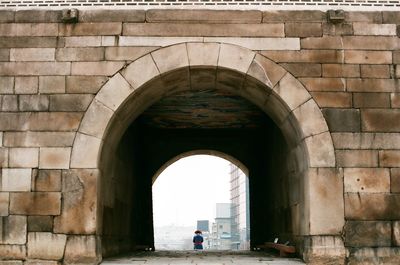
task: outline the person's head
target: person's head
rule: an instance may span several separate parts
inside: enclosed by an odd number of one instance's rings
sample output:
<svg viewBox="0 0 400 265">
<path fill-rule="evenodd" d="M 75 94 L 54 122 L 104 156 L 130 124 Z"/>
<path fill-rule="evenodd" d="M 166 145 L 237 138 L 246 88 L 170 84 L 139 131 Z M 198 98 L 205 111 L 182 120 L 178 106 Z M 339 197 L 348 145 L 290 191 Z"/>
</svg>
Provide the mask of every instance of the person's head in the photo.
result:
<svg viewBox="0 0 400 265">
<path fill-rule="evenodd" d="M 199 235 L 203 233 L 199 230 L 196 230 L 195 233 L 197 235 Z"/>
</svg>

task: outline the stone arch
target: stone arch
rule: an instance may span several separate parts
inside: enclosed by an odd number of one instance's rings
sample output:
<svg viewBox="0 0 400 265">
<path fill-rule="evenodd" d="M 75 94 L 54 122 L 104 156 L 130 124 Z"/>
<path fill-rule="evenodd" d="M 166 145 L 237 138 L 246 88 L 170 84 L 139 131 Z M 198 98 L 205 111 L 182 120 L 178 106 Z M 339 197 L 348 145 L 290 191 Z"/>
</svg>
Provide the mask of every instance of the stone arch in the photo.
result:
<svg viewBox="0 0 400 265">
<path fill-rule="evenodd" d="M 107 160 L 107 155 L 113 148 L 113 143 L 120 139 L 130 123 L 143 111 L 163 96 L 183 90 L 192 89 L 192 83 L 172 84 L 165 85 L 159 90 L 146 89 L 150 82 L 167 82 L 164 77 L 177 71 L 177 81 L 182 73 L 189 75 L 189 80 L 201 79 L 202 75 L 195 75 L 196 69 L 206 69 L 217 72 L 214 85 L 227 89 L 235 85 L 235 93 L 251 101 L 267 114 L 280 129 L 289 146 L 290 156 L 294 157 L 292 168 L 301 175 L 305 201 L 298 218 L 304 219 L 297 229 L 302 237 L 303 255 L 313 256 L 313 245 L 321 245 L 334 251 L 335 255 L 343 256 L 342 243 L 333 243 L 341 233 L 344 222 L 343 196 L 337 194 L 337 190 L 343 191 L 342 179 L 336 168 L 334 149 L 329 129 L 320 109 L 307 90 L 295 77 L 271 60 L 257 53 L 242 47 L 221 43 L 181 43 L 153 51 L 130 63 L 115 75 L 101 88 L 86 112 L 76 135 L 72 149 L 70 168 L 101 169 L 101 163 Z M 330 236 L 335 238 L 322 240 L 318 243 L 306 239 L 317 235 Z M 98 209 L 97 232 L 102 230 L 101 209 Z M 225 75 L 224 81 L 218 78 Z"/>
</svg>

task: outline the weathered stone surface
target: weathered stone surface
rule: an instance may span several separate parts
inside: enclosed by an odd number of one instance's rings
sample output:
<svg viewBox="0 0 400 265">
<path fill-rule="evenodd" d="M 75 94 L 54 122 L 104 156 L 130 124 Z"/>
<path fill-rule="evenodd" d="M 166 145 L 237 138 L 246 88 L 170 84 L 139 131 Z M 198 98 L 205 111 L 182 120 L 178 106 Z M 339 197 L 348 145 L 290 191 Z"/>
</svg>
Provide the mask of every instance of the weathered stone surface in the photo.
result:
<svg viewBox="0 0 400 265">
<path fill-rule="evenodd" d="M 382 167 L 400 167 L 400 150 L 382 150 L 384 151 L 379 151 L 379 165 Z"/>
<path fill-rule="evenodd" d="M 345 64 L 323 64 L 322 67 L 322 76 L 327 77 L 360 77 L 360 67 L 359 65 Z"/>
<path fill-rule="evenodd" d="M 321 75 L 321 64 L 310 64 L 290 63 L 284 63 L 286 64 L 281 64 L 283 68 L 284 68 L 296 77 L 320 77 Z"/>
<path fill-rule="evenodd" d="M 61 194 L 57 192 L 28 192 L 24 193 L 10 193 L 10 214 L 36 215 L 59 215 L 61 207 Z"/>
<path fill-rule="evenodd" d="M 159 70 L 161 74 L 183 67 L 188 66 L 189 64 L 186 47 L 186 44 L 181 44 L 157 50 L 151 53 L 151 55 Z"/>
<path fill-rule="evenodd" d="M 21 261 L 13 260 L 6 260 L 4 261 L 0 260 L 0 265 L 23 265 L 23 261 L 19 260 Z"/>
<path fill-rule="evenodd" d="M 332 36 L 342 36 L 353 35 L 353 30 L 352 23 L 345 23 L 347 22 L 341 23 L 324 23 L 326 22 L 322 23 L 323 33 L 323 35 Z"/>
<path fill-rule="evenodd" d="M 24 23 L 30 22 L 33 23 L 46 23 L 57 22 L 61 22 L 61 18 L 62 12 L 59 10 L 17 10 L 15 13 L 15 22 Z"/>
<path fill-rule="evenodd" d="M 14 113 L 0 112 L 0 124 L 3 131 L 8 131 L 23 130 L 28 128 L 30 116 L 28 113 Z"/>
<path fill-rule="evenodd" d="M 390 97 L 389 93 L 353 93 L 353 99 L 354 107 L 357 108 L 390 108 Z"/>
<path fill-rule="evenodd" d="M 94 96 L 89 94 L 65 94 L 61 95 L 51 95 L 49 99 L 49 110 L 52 111 L 86 111 Z"/>
<path fill-rule="evenodd" d="M 291 111 L 295 109 L 307 101 L 311 98 L 311 96 L 301 83 L 290 74 L 286 74 L 273 89 L 273 90 L 288 106 Z M 299 110 L 299 114 L 301 115 L 301 110 Z"/>
<path fill-rule="evenodd" d="M 398 122 L 400 119 L 400 110 L 396 109 L 367 109 L 361 111 L 361 123 L 363 131 L 378 132 L 400 132 L 400 123 Z"/>
<path fill-rule="evenodd" d="M 346 250 L 344 246 L 343 239 L 339 236 L 332 236 L 322 235 L 320 236 L 309 236 L 304 238 L 304 248 L 303 257 L 304 261 L 310 264 L 330 264 L 341 265 L 345 264 Z"/>
<path fill-rule="evenodd" d="M 394 108 L 400 108 L 400 93 L 391 93 L 391 107 Z"/>
<path fill-rule="evenodd" d="M 85 47 L 87 48 L 63 48 L 57 49 L 55 56 L 56 60 L 59 61 L 99 61 L 104 60 L 104 48 L 99 47 L 93 48 L 89 48 Z"/>
<path fill-rule="evenodd" d="M 103 61 L 99 62 L 74 62 L 72 63 L 71 74 L 74 75 L 86 75 L 93 76 L 91 75 L 98 76 L 111 76 L 113 75 L 120 70 L 121 70 L 125 63 L 126 62 L 110 61 Z"/>
<path fill-rule="evenodd" d="M 14 90 L 14 77 L 0 76 L 0 93 L 5 94 L 13 94 Z"/>
<path fill-rule="evenodd" d="M 120 74 L 117 74 L 105 84 L 95 98 L 102 103 L 107 107 L 113 110 L 117 110 L 120 106 L 129 96 L 133 91 L 129 84 Z"/>
<path fill-rule="evenodd" d="M 102 86 L 107 80 L 107 77 L 101 76 L 67 76 L 66 83 L 66 92 L 69 93 L 93 93 L 93 94 L 97 93 Z"/>
<path fill-rule="evenodd" d="M 24 262 L 24 265 L 59 265 L 60 263 L 56 261 L 42 260 L 28 260 Z"/>
<path fill-rule="evenodd" d="M 336 151 L 337 166 L 341 167 L 377 167 L 378 165 L 378 153 L 377 151 L 369 150 L 338 150 L 340 151 Z"/>
<path fill-rule="evenodd" d="M 299 79 L 309 91 L 339 91 L 344 91 L 345 89 L 345 85 L 344 81 L 340 78 L 299 78 Z"/>
<path fill-rule="evenodd" d="M 391 171 L 391 192 L 394 193 L 400 193 L 400 169 L 398 168 L 392 168 Z"/>
<path fill-rule="evenodd" d="M 118 39 L 118 46 L 135 46 L 144 47 L 149 46 L 160 47 L 169 46 L 182 43 L 197 42 L 202 42 L 206 39 L 202 37 L 156 37 L 138 36 L 132 37 L 134 36 L 120 36 Z M 103 39 L 106 43 L 103 44 L 106 46 L 115 46 L 115 42 L 108 39 L 107 40 Z M 233 39 L 238 39 L 237 37 Z"/>
<path fill-rule="evenodd" d="M 0 38 L 0 48 L 52 48 L 57 47 L 58 43 L 57 41 L 57 37 L 4 37 Z"/>
<path fill-rule="evenodd" d="M 2 231 L 0 234 L 0 244 L 25 244 L 26 242 L 26 234 L 27 220 L 26 216 L 19 216 L 12 215 L 8 216 L 0 217 L 0 231 Z"/>
<path fill-rule="evenodd" d="M 256 54 L 256 55 L 249 69 L 247 74 L 257 79 L 271 88 L 275 86 L 283 77 L 286 73 L 285 69 L 263 56 Z"/>
<path fill-rule="evenodd" d="M 356 64 L 391 64 L 392 62 L 392 53 L 389 51 L 363 51 L 345 50 L 344 55 L 345 63 Z"/>
<path fill-rule="evenodd" d="M 85 114 L 82 120 L 81 127 L 80 125 L 79 131 L 88 135 L 94 136 L 101 139 L 103 137 L 106 128 L 111 118 L 114 114 L 113 110 L 109 108 L 102 103 L 96 100 L 94 100 Z M 109 84 L 107 82 L 106 86 Z"/>
<path fill-rule="evenodd" d="M 59 36 L 79 36 L 102 35 L 121 35 L 122 31 L 122 23 L 114 22 L 96 22 L 94 23 L 86 23 L 68 24 L 70 23 L 59 24 Z"/>
<path fill-rule="evenodd" d="M 0 36 L 58 36 L 58 25 L 55 23 L 5 23 L 0 25 Z"/>
<path fill-rule="evenodd" d="M 55 55 L 55 49 L 53 48 L 19 48 L 15 49 L 15 48 L 10 50 L 10 61 L 54 61 Z"/>
<path fill-rule="evenodd" d="M 399 209 L 400 205 L 400 194 L 380 193 L 345 193 L 345 215 L 347 220 L 398 220 L 400 217 L 400 211 L 396 211 L 392 209 Z"/>
<path fill-rule="evenodd" d="M 242 11 L 234 10 L 236 11 L 222 10 L 188 10 L 171 9 L 167 10 L 148 10 L 146 13 L 146 22 L 191 22 L 214 23 L 260 23 L 262 19 L 262 11 Z"/>
<path fill-rule="evenodd" d="M 63 76 L 40 76 L 39 79 L 39 92 L 47 94 L 52 93 L 65 93 L 65 77 Z"/>
<path fill-rule="evenodd" d="M 97 162 L 99 151 L 100 153 L 101 140 L 98 138 L 79 133 L 78 133 L 76 137 L 75 143 L 73 148 L 71 158 L 71 168 L 97 168 Z"/>
<path fill-rule="evenodd" d="M 400 149 L 400 133 L 332 133 L 332 136 L 334 143 L 336 149 Z"/>
<path fill-rule="evenodd" d="M 18 94 L 36 94 L 38 90 L 38 77 L 16 77 L 15 80 L 15 93 Z"/>
<path fill-rule="evenodd" d="M 39 148 L 10 148 L 9 151 L 9 166 L 18 168 L 19 167 L 24 167 L 33 168 L 38 167 L 39 155 Z"/>
<path fill-rule="evenodd" d="M 28 216 L 28 232 L 52 232 L 53 230 L 53 217 L 51 216 Z"/>
<path fill-rule="evenodd" d="M 70 156 L 71 152 L 71 148 L 52 147 L 47 148 L 43 147 L 44 148 L 40 148 L 39 168 L 44 169 L 65 169 L 69 168 Z"/>
<path fill-rule="evenodd" d="M 328 124 L 329 130 L 332 132 L 360 132 L 360 111 L 356 109 L 323 109 L 322 112 Z"/>
<path fill-rule="evenodd" d="M 344 168 L 344 184 L 345 192 L 390 192 L 390 178 L 389 169 L 377 168 Z"/>
<path fill-rule="evenodd" d="M 8 148 L 0 148 L 0 166 L 3 167 L 7 167 L 8 165 Z"/>
<path fill-rule="evenodd" d="M 293 113 L 300 125 L 302 132 L 302 137 L 306 138 L 313 135 L 317 135 L 323 132 L 327 132 L 328 128 L 319 108 L 314 101 L 309 100 L 294 110 Z"/>
<path fill-rule="evenodd" d="M 30 191 L 31 189 L 31 178 L 32 170 L 31 168 L 27 169 L 17 168 L 3 168 L 2 170 L 1 181 L 1 191 Z"/>
<path fill-rule="evenodd" d="M 312 97 L 321 108 L 350 108 L 352 104 L 352 95 L 351 93 L 341 92 L 311 92 Z"/>
<path fill-rule="evenodd" d="M 155 50 L 158 47 L 106 47 L 105 50 L 105 59 L 108 60 L 135 60 L 142 56 Z"/>
<path fill-rule="evenodd" d="M 79 21 L 84 22 L 145 22 L 145 10 L 114 10 L 110 9 L 100 10 L 92 9 L 86 10 L 84 9 L 79 11 Z"/>
<path fill-rule="evenodd" d="M 0 47 L 0 61 L 9 61 L 10 57 L 10 50 L 8 49 L 1 49 Z"/>
<path fill-rule="evenodd" d="M 263 12 L 263 22 L 284 22 L 288 21 L 309 22 L 319 22 L 326 21 L 326 16 L 325 12 L 314 10 L 313 11 L 309 10 L 305 10 L 302 12 L 290 11 L 284 10 L 286 11 L 269 11 Z"/>
<path fill-rule="evenodd" d="M 375 12 L 357 11 L 354 11 L 350 12 L 345 12 L 345 19 L 346 21 L 357 22 L 361 22 L 378 23 L 382 23 L 382 13 L 380 12 Z"/>
<path fill-rule="evenodd" d="M 20 95 L 18 99 L 19 99 L 18 106 L 19 104 L 19 110 L 22 111 L 47 111 L 49 108 L 49 97 L 45 95 Z"/>
<path fill-rule="evenodd" d="M 301 41 L 301 48 L 304 49 L 320 49 L 318 50 L 325 49 L 342 49 L 343 45 L 340 37 L 333 36 L 325 36 L 323 37 L 316 37 L 302 38 Z"/>
<path fill-rule="evenodd" d="M 58 112 L 36 112 L 38 113 L 33 113 L 29 115 L 29 129 L 33 131 L 76 131 L 78 127 L 81 120 L 82 114 L 80 113 Z M 1 122 L 1 115 L 0 120 Z"/>
<path fill-rule="evenodd" d="M 83 37 L 66 37 L 64 38 L 65 42 L 65 47 L 98 47 L 102 45 L 102 41 L 101 36 L 85 36 Z"/>
<path fill-rule="evenodd" d="M 0 10 L 0 23 L 7 23 L 14 22 L 14 19 L 15 15 L 14 11 L 10 10 Z"/>
<path fill-rule="evenodd" d="M 8 216 L 9 214 L 9 193 L 7 192 L 0 192 L 0 216 Z"/>
<path fill-rule="evenodd" d="M 345 239 L 345 245 L 348 247 L 386 247 L 391 246 L 391 234 L 392 236 L 391 221 L 347 221 L 344 227 Z"/>
<path fill-rule="evenodd" d="M 121 72 L 122 76 L 127 80 L 134 89 L 138 88 L 146 82 L 159 75 L 159 71 L 152 58 L 151 55 L 147 55 L 140 58 L 132 63 Z"/>
<path fill-rule="evenodd" d="M 353 28 L 355 36 L 356 35 L 363 35 L 388 36 L 396 36 L 396 25 L 394 24 L 380 24 L 362 23 L 356 22 L 358 23 L 353 23 Z"/>
<path fill-rule="evenodd" d="M 18 96 L 14 95 L 4 95 L 0 98 L 2 98 L 2 103 L 1 110 L 7 112 L 13 112 L 18 111 Z"/>
<path fill-rule="evenodd" d="M 64 262 L 67 264 L 72 264 L 87 263 L 96 264 L 101 258 L 96 246 L 97 245 L 96 241 L 97 241 L 95 236 L 68 236 L 67 244 L 65 250 Z"/>
<path fill-rule="evenodd" d="M 399 48 L 400 42 L 399 42 L 397 37 L 385 37 L 363 36 L 344 36 L 343 39 L 343 43 L 344 49 L 365 50 L 395 50 Z"/>
<path fill-rule="evenodd" d="M 97 190 L 96 186 L 98 174 L 98 170 L 70 170 L 68 171 L 63 171 L 63 185 L 62 189 L 63 199 L 63 203 L 60 217 L 55 217 L 54 224 L 54 230 L 56 233 L 75 234 L 92 234 L 96 232 L 96 216 L 97 212 L 96 201 Z"/>
<path fill-rule="evenodd" d="M 366 78 L 390 78 L 390 69 L 389 65 L 361 65 L 361 77 Z"/>
<path fill-rule="evenodd" d="M 187 49 L 189 64 L 191 66 L 216 66 L 218 62 L 218 58 L 219 54 L 220 46 L 219 44 L 211 43 L 188 43 L 187 45 Z"/>
<path fill-rule="evenodd" d="M 41 232 L 29 232 L 28 235 L 28 245 L 27 243 L 28 251 L 28 258 L 34 259 L 55 260 L 61 260 L 63 257 L 67 239 L 67 235 L 56 234 Z"/>
<path fill-rule="evenodd" d="M 36 191 L 61 191 L 61 170 L 39 170 L 38 175 L 34 176 L 33 183 L 33 190 Z"/>
<path fill-rule="evenodd" d="M 4 133 L 4 146 L 17 147 L 57 147 L 72 146 L 73 141 L 76 133 L 68 132 L 34 132 L 28 131 L 30 132 L 8 132 Z"/>
<path fill-rule="evenodd" d="M 307 23 L 301 22 L 293 23 L 289 22 L 291 23 L 285 23 L 285 33 L 286 37 L 317 37 L 322 36 L 322 27 L 321 23 Z"/>
<path fill-rule="evenodd" d="M 392 11 L 385 11 L 387 12 L 382 12 L 382 22 L 385 23 L 392 23 L 399 24 L 400 22 L 400 18 L 398 16 L 398 12 Z"/>
<path fill-rule="evenodd" d="M 276 62 L 286 62 L 293 63 L 297 62 L 312 63 L 342 63 L 343 59 L 343 52 L 334 50 L 302 50 L 300 51 L 262 51 L 261 54 L 272 60 Z"/>
<path fill-rule="evenodd" d="M 347 87 L 348 91 L 355 92 L 394 92 L 398 86 L 394 80 L 392 79 L 348 79 L 346 83 L 347 83 Z"/>
<path fill-rule="evenodd" d="M 309 154 L 309 161 L 310 167 L 335 167 L 335 156 L 331 138 L 329 132 L 325 132 L 318 135 L 316 135 L 306 138 L 305 141 Z"/>
<path fill-rule="evenodd" d="M 400 246 L 400 221 L 393 221 L 392 226 L 392 242 L 394 246 Z"/>
<path fill-rule="evenodd" d="M 230 44 L 246 48 L 252 50 L 300 50 L 300 42 L 299 38 L 280 38 L 258 37 L 242 37 L 244 38 L 238 37 L 204 37 L 204 42 L 216 42 Z"/>
<path fill-rule="evenodd" d="M 67 62 L 2 62 L 0 65 L 0 75 L 22 75 L 26 76 L 31 75 L 69 75 L 71 70 L 71 63 Z"/>
<path fill-rule="evenodd" d="M 22 260 L 26 258 L 26 246 L 24 245 L 0 245 L 0 260 L 9 260 L 20 259 Z"/>
</svg>

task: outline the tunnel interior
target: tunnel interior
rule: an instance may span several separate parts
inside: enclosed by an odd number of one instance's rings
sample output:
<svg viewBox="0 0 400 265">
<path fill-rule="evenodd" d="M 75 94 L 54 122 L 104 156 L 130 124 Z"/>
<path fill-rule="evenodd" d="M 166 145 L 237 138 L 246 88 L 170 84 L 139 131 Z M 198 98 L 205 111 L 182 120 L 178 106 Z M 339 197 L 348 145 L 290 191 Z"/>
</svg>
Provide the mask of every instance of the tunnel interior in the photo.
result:
<svg viewBox="0 0 400 265">
<path fill-rule="evenodd" d="M 272 119 L 274 112 L 286 111 L 282 102 L 272 101 L 266 111 L 264 106 L 267 99 L 275 96 L 267 86 L 234 71 L 214 68 L 194 69 L 185 68 L 164 75 L 147 83 L 128 100 L 116 119 L 108 129 L 109 134 L 104 144 L 100 163 L 102 176 L 99 188 L 100 197 L 98 208 L 99 231 L 103 258 L 144 248 L 154 248 L 154 237 L 152 203 L 152 184 L 159 171 L 180 155 L 192 152 L 214 151 L 234 158 L 248 168 L 250 197 L 250 227 L 251 249 L 259 245 L 278 237 L 281 241 L 295 242 L 302 233 L 301 228 L 304 224 L 303 211 L 305 207 L 301 174 L 303 166 L 299 158 L 299 148 L 292 136 L 297 134 L 295 129 L 289 133 L 284 134 L 276 119 Z M 279 103 L 284 107 L 276 107 Z"/>
</svg>

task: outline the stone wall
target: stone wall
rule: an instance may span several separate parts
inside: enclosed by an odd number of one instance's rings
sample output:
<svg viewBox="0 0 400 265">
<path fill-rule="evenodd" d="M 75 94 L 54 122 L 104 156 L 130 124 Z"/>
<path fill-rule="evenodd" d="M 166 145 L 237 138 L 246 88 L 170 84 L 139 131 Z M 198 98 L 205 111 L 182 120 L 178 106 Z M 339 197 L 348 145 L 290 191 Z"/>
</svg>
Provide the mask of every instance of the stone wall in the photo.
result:
<svg viewBox="0 0 400 265">
<path fill-rule="evenodd" d="M 185 42 L 213 42 L 234 44 L 255 51 L 280 65 L 300 81 L 320 107 L 328 124 L 335 149 L 336 169 L 332 174 L 344 179 L 344 187 L 337 187 L 326 181 L 326 192 L 338 196 L 344 196 L 346 222 L 341 236 L 347 249 L 347 264 L 398 264 L 400 255 L 400 85 L 400 40 L 397 34 L 400 22 L 400 12 L 347 12 L 343 21 L 328 21 L 326 12 L 312 11 L 188 11 L 168 10 L 130 11 L 80 11 L 78 23 L 70 24 L 62 23 L 61 11 L 14 11 L 0 10 L 0 153 L 1 178 L 0 193 L 0 265 L 97 263 L 100 259 L 97 197 L 98 169 L 76 169 L 71 164 L 71 149 L 83 117 L 96 94 L 109 78 L 138 58 L 160 47 Z M 330 247 L 336 245 L 336 239 L 310 237 L 303 254 L 312 263 L 318 263 L 318 256 L 325 251 L 331 256 Z M 105 117 L 110 114 L 107 109 L 99 108 L 95 115 Z M 312 173 L 316 179 L 320 171 Z"/>
</svg>

